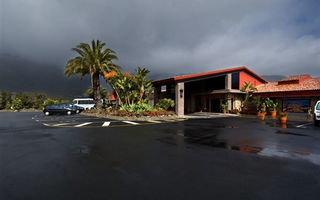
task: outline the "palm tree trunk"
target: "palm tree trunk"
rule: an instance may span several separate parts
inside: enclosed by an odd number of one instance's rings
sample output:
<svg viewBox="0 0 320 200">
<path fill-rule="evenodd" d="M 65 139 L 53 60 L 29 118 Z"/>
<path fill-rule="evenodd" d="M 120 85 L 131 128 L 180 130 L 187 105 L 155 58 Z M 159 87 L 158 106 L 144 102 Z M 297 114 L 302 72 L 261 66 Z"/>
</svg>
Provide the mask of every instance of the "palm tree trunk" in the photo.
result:
<svg viewBox="0 0 320 200">
<path fill-rule="evenodd" d="M 100 86 L 99 73 L 92 73 L 91 76 L 92 87 L 94 96 L 94 101 L 96 108 L 100 109 L 102 108 L 101 95 L 100 90 Z"/>
</svg>

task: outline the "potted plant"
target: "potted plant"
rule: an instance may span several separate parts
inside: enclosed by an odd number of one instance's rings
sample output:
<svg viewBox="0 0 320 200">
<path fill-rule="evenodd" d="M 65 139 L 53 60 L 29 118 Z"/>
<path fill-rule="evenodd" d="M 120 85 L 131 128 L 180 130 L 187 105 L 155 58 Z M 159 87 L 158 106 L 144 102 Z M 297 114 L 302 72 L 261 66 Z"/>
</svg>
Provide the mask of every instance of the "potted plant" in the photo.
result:
<svg viewBox="0 0 320 200">
<path fill-rule="evenodd" d="M 281 124 L 285 124 L 287 121 L 287 115 L 288 117 L 287 113 L 283 112 L 280 112 L 279 117 L 280 122 Z"/>
<path fill-rule="evenodd" d="M 222 108 L 224 114 L 226 114 L 228 106 L 228 103 L 224 103 L 226 104 L 221 104 L 221 108 Z"/>
<path fill-rule="evenodd" d="M 260 109 L 261 114 L 266 115 L 266 105 L 264 102 L 261 106 L 261 111 Z"/>
<path fill-rule="evenodd" d="M 260 113 L 258 116 L 258 117 L 260 120 L 264 120 L 265 118 L 265 114 L 261 112 Z"/>
<path fill-rule="evenodd" d="M 266 106 L 269 108 L 270 112 L 272 118 L 276 118 L 277 113 L 277 109 L 278 103 L 275 102 L 268 98 L 264 101 L 266 102 Z"/>
</svg>

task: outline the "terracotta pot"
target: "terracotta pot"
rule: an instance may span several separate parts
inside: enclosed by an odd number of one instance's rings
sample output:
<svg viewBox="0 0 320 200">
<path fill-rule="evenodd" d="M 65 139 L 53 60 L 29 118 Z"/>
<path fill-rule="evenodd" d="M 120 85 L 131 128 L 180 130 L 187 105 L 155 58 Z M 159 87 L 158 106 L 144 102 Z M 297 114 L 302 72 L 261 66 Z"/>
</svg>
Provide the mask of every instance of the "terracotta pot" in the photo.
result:
<svg viewBox="0 0 320 200">
<path fill-rule="evenodd" d="M 262 112 L 261 115 L 262 113 L 265 117 L 266 116 L 266 112 Z"/>
<path fill-rule="evenodd" d="M 264 120 L 265 119 L 265 115 L 261 114 L 257 117 L 261 120 Z"/>
<path fill-rule="evenodd" d="M 258 117 L 261 113 L 259 110 L 257 113 L 257 115 Z"/>
<path fill-rule="evenodd" d="M 287 117 L 280 117 L 279 120 L 280 118 L 280 123 L 283 124 L 285 124 L 287 121 Z"/>
<path fill-rule="evenodd" d="M 226 114 L 228 112 L 225 110 L 223 110 L 223 113 Z"/>
<path fill-rule="evenodd" d="M 271 117 L 274 118 L 276 118 L 277 114 L 277 111 L 271 111 L 270 114 L 271 112 Z"/>
</svg>

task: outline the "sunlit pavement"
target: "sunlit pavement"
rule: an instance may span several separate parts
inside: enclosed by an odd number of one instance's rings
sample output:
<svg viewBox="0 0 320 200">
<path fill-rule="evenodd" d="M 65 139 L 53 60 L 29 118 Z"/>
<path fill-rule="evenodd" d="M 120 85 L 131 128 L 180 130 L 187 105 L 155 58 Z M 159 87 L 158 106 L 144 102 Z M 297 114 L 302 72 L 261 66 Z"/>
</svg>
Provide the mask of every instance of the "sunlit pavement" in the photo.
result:
<svg viewBox="0 0 320 200">
<path fill-rule="evenodd" d="M 208 119 L 193 119 L 172 123 L 163 123 L 137 126 L 100 128 L 94 127 L 81 128 L 67 127 L 48 127 L 33 117 L 40 113 L 0 113 L 0 199 L 187 199 L 319 199 L 320 193 L 320 129 L 311 123 L 290 122 L 285 126 L 279 124 L 277 120 L 260 121 L 254 118 L 227 117 Z M 77 116 L 71 116 L 69 120 L 76 120 Z"/>
</svg>

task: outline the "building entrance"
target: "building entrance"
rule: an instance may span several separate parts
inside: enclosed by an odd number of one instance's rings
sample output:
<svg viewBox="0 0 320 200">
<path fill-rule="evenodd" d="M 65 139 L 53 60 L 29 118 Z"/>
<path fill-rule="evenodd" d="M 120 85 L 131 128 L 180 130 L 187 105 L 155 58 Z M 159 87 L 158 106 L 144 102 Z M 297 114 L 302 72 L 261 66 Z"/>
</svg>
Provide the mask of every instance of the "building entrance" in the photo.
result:
<svg viewBox="0 0 320 200">
<path fill-rule="evenodd" d="M 221 108 L 220 110 L 220 99 L 211 99 L 211 112 L 220 112 Z"/>
</svg>

